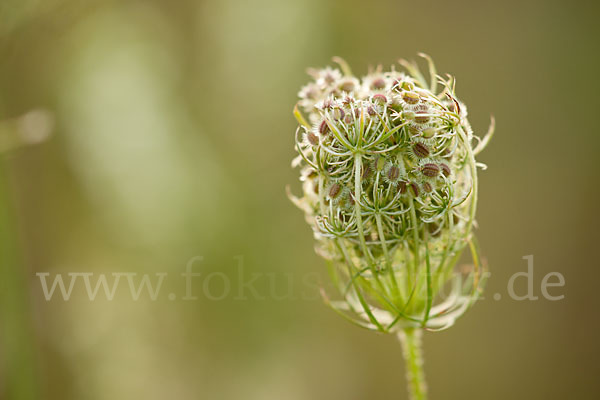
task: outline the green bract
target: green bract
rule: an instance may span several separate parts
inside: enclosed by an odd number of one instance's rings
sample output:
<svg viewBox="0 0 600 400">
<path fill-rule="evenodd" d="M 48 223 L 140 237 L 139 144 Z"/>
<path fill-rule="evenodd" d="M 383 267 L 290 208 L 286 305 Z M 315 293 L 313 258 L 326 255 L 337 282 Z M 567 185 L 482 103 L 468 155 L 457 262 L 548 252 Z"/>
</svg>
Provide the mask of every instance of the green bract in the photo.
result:
<svg viewBox="0 0 600 400">
<path fill-rule="evenodd" d="M 415 63 L 401 62 L 407 72 L 375 70 L 360 80 L 353 76 L 346 63 L 338 59 L 341 69 L 327 68 L 310 72 L 314 80 L 299 91 L 300 100 L 294 112 L 300 124 L 296 133 L 296 148 L 299 154 L 293 164 L 300 167 L 303 195 L 291 198 L 304 212 L 317 240 L 317 252 L 330 262 L 331 276 L 342 298 L 339 302 L 326 300 L 335 310 L 363 327 L 386 332 L 402 329 L 423 327 L 434 330 L 447 328 L 476 300 L 481 291 L 484 275 L 472 233 L 477 201 L 477 164 L 475 157 L 492 135 L 493 126 L 482 141 L 474 135 L 467 119 L 467 108 L 455 97 L 453 77 L 444 79 L 437 75 L 429 57 L 425 56 L 429 63 L 429 84 Z M 461 252 L 468 245 L 472 253 L 474 265 L 459 272 L 454 270 Z"/>
</svg>

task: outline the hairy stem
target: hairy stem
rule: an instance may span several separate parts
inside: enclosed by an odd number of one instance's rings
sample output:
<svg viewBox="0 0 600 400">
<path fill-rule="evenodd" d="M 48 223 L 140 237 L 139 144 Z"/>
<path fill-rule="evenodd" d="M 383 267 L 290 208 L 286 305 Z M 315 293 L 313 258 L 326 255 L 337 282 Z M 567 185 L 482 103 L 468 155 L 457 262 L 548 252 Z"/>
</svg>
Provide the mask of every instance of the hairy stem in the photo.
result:
<svg viewBox="0 0 600 400">
<path fill-rule="evenodd" d="M 421 339 L 422 333 L 421 329 L 408 328 L 399 332 L 398 336 L 402 346 L 406 366 L 406 370 L 410 399 L 413 400 L 427 400 L 427 391 L 423 367 L 423 360 L 422 343 Z"/>
</svg>

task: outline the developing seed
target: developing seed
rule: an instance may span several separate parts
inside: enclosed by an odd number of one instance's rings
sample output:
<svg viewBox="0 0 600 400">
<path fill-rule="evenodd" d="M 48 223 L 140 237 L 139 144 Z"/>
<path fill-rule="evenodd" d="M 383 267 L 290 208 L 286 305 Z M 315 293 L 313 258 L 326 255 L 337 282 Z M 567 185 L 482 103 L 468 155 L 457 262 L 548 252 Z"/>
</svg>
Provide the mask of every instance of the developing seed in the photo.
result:
<svg viewBox="0 0 600 400">
<path fill-rule="evenodd" d="M 425 144 L 418 142 L 414 144 L 412 148 L 413 152 L 417 157 L 422 158 L 429 156 L 430 152 L 428 147 Z"/>
<path fill-rule="evenodd" d="M 397 187 L 398 191 L 402 194 L 405 194 L 407 190 L 407 182 L 403 181 L 402 181 L 398 183 Z"/>
<path fill-rule="evenodd" d="M 325 136 L 329 131 L 329 127 L 326 121 L 324 119 L 320 124 L 318 129 L 320 134 L 323 136 Z"/>
<path fill-rule="evenodd" d="M 436 164 L 431 163 L 427 163 L 422 166 L 421 171 L 425 176 L 430 177 L 436 177 L 438 174 L 440 169 L 439 168 Z"/>
<path fill-rule="evenodd" d="M 417 111 L 415 118 L 415 122 L 422 124 L 427 123 L 430 119 L 431 118 L 427 115 L 427 111 L 423 110 L 419 110 L 421 111 Z"/>
<path fill-rule="evenodd" d="M 419 189 L 418 184 L 414 182 L 410 182 L 409 187 L 411 192 L 414 197 L 418 197 L 419 195 Z"/>
<path fill-rule="evenodd" d="M 378 102 L 382 104 L 383 104 L 387 103 L 387 99 L 384 95 L 380 94 L 375 94 L 373 97 L 373 101 Z"/>
<path fill-rule="evenodd" d="M 376 79 L 372 81 L 371 86 L 372 89 L 381 89 L 385 88 L 385 80 L 382 78 L 376 78 Z"/>
<path fill-rule="evenodd" d="M 441 162 L 440 167 L 444 176 L 448 177 L 451 173 L 451 171 L 450 167 L 446 164 Z"/>
<path fill-rule="evenodd" d="M 432 192 L 433 188 L 431 184 L 428 182 L 424 182 L 423 184 L 423 188 L 425 192 L 429 193 Z"/>
<path fill-rule="evenodd" d="M 335 81 L 335 77 L 330 73 L 326 73 L 324 77 L 324 80 L 329 84 L 333 83 Z"/>
<path fill-rule="evenodd" d="M 402 92 L 402 97 L 405 102 L 409 104 L 417 104 L 419 101 L 419 96 L 417 93 L 408 91 L 403 93 Z"/>
<path fill-rule="evenodd" d="M 340 185 L 337 183 L 333 183 L 330 187 L 328 193 L 328 194 L 331 199 L 335 199 L 336 198 L 340 195 L 341 191 L 341 185 Z"/>
<path fill-rule="evenodd" d="M 396 166 L 391 165 L 387 172 L 387 178 L 392 182 L 394 182 L 398 180 L 400 175 L 400 169 Z"/>
<path fill-rule="evenodd" d="M 346 80 L 348 81 L 344 81 L 340 86 L 340 89 L 346 92 L 350 92 L 354 90 L 354 82 L 350 81 L 352 80 Z"/>
<path fill-rule="evenodd" d="M 401 84 L 401 88 L 405 90 L 413 90 L 414 88 L 414 86 L 412 82 L 408 81 L 403 81 Z"/>
<path fill-rule="evenodd" d="M 415 118 L 415 114 L 413 111 L 407 110 L 403 110 L 401 114 L 401 117 L 405 120 L 412 120 Z"/>
<path fill-rule="evenodd" d="M 427 128 L 422 131 L 422 136 L 427 139 L 434 137 L 436 132 L 435 128 L 430 128 L 432 127 L 428 128 Z"/>
<path fill-rule="evenodd" d="M 377 156 L 374 161 L 373 163 L 374 167 L 377 171 L 381 171 L 383 168 L 385 164 L 385 160 L 384 157 L 380 156 Z"/>
<path fill-rule="evenodd" d="M 309 131 L 306 135 L 306 137 L 308 141 L 311 145 L 316 146 L 319 144 L 319 138 L 314 133 L 310 132 Z"/>
</svg>

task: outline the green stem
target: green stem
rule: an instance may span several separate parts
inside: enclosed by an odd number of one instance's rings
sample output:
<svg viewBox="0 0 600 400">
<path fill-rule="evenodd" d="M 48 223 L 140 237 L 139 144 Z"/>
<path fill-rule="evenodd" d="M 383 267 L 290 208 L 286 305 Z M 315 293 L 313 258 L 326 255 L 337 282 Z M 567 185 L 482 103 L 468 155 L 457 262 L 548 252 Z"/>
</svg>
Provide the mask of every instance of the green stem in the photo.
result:
<svg viewBox="0 0 600 400">
<path fill-rule="evenodd" d="M 427 391 L 423 367 L 423 363 L 422 340 L 421 341 L 422 332 L 420 329 L 408 328 L 399 332 L 398 336 L 403 349 L 403 353 L 406 365 L 406 370 L 410 399 L 413 400 L 427 400 Z"/>
</svg>

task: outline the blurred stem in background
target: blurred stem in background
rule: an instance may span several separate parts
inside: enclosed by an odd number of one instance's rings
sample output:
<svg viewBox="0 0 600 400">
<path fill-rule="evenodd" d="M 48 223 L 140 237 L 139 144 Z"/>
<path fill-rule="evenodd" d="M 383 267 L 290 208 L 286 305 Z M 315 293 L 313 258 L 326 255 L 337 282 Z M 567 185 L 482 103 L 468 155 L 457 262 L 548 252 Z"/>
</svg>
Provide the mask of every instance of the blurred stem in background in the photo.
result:
<svg viewBox="0 0 600 400">
<path fill-rule="evenodd" d="M 0 330 L 0 374 L 4 377 L 0 381 L 0 398 L 15 400 L 34 399 L 38 398 L 37 372 L 35 358 L 35 346 L 29 300 L 29 293 L 26 276 L 18 255 L 16 236 L 16 230 L 13 218 L 13 205 L 11 201 L 6 161 L 0 152 L 0 304 L 0 316 L 2 323 Z"/>
<path fill-rule="evenodd" d="M 412 400 L 427 400 L 427 391 L 423 367 L 422 334 L 421 329 L 406 329 L 399 332 L 398 336 L 403 349 L 403 353 L 406 365 L 406 372 L 410 396 Z"/>
</svg>

